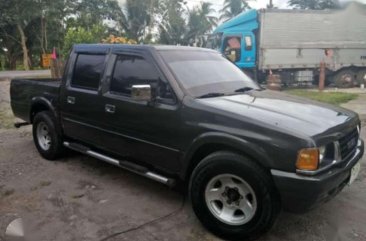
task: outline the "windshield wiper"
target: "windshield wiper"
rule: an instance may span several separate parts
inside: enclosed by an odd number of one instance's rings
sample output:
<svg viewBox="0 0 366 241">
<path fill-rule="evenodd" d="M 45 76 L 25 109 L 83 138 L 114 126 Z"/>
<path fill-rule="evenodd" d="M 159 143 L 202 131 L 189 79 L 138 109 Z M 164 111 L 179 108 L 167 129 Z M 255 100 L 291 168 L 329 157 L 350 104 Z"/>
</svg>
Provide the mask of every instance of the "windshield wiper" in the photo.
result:
<svg viewBox="0 0 366 241">
<path fill-rule="evenodd" d="M 240 88 L 234 91 L 234 92 L 238 93 L 239 92 L 245 92 L 253 90 L 253 88 L 251 87 L 244 87 Z"/>
<path fill-rule="evenodd" d="M 223 96 L 226 94 L 222 93 L 216 92 L 210 92 L 212 93 L 208 93 L 200 96 L 197 98 L 207 98 L 216 97 Z"/>
</svg>

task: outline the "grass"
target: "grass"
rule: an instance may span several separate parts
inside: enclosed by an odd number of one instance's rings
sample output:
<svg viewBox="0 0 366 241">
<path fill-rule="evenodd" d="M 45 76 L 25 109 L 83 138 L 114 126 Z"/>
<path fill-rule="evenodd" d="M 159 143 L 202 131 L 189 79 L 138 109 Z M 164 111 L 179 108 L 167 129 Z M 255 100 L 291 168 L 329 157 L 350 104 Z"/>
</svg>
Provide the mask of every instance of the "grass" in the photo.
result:
<svg viewBox="0 0 366 241">
<path fill-rule="evenodd" d="M 14 127 L 15 118 L 10 110 L 5 110 L 0 108 L 0 128 L 9 129 Z"/>
<path fill-rule="evenodd" d="M 339 105 L 343 103 L 346 103 L 357 98 L 358 96 L 357 94 L 340 92 L 320 92 L 316 91 L 302 90 L 297 89 L 295 90 L 291 90 L 285 91 L 290 94 L 307 98 L 314 100 L 331 104 L 335 105 Z"/>
</svg>

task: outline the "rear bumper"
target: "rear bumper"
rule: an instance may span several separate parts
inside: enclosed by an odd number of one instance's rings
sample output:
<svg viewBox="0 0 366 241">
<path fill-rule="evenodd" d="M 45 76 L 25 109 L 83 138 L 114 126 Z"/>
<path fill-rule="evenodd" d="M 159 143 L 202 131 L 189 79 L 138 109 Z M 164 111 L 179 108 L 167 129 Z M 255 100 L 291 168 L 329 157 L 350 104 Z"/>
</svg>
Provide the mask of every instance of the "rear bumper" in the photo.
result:
<svg viewBox="0 0 366 241">
<path fill-rule="evenodd" d="M 304 212 L 317 206 L 329 200 L 337 194 L 348 184 L 352 167 L 357 164 L 362 157 L 364 152 L 364 143 L 361 139 L 353 156 L 348 161 L 341 163 L 324 173 L 313 176 L 307 176 L 276 170 L 271 170 L 272 175 L 276 186 L 281 196 L 283 209 L 287 211 L 298 212 Z"/>
</svg>

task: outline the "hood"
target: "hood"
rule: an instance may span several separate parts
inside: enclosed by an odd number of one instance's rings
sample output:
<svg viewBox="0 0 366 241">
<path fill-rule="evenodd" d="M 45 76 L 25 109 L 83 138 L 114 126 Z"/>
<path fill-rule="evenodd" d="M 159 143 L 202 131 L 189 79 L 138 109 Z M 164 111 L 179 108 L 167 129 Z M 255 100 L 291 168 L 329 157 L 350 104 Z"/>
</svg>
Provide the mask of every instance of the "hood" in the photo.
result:
<svg viewBox="0 0 366 241">
<path fill-rule="evenodd" d="M 257 122 L 261 122 L 266 125 L 270 125 L 276 128 L 308 136 L 314 136 L 328 131 L 337 129 L 344 125 L 355 125 L 358 121 L 357 114 L 352 111 L 339 107 L 334 106 L 287 94 L 281 92 L 266 90 L 261 91 L 251 91 L 243 94 L 213 98 L 199 99 L 200 102 L 213 108 L 222 110 L 235 115 Z"/>
</svg>

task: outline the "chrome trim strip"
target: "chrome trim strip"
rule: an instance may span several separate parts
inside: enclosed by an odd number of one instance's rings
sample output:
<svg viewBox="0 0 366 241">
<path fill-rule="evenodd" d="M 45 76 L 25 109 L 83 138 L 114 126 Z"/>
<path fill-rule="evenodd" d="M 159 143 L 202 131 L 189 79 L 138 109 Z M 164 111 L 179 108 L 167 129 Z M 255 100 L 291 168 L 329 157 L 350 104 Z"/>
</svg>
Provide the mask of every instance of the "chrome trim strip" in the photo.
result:
<svg viewBox="0 0 366 241">
<path fill-rule="evenodd" d="M 158 174 L 150 171 L 144 172 L 140 172 L 132 169 L 120 164 L 120 161 L 116 159 L 91 150 L 87 150 L 86 152 L 82 152 L 85 154 L 108 163 L 119 167 L 129 171 L 145 177 L 169 186 L 173 186 L 175 182 L 174 179 L 171 179 Z M 64 142 L 63 145 L 73 150 L 81 152 L 77 148 L 73 148 L 70 144 L 69 142 Z"/>
</svg>

